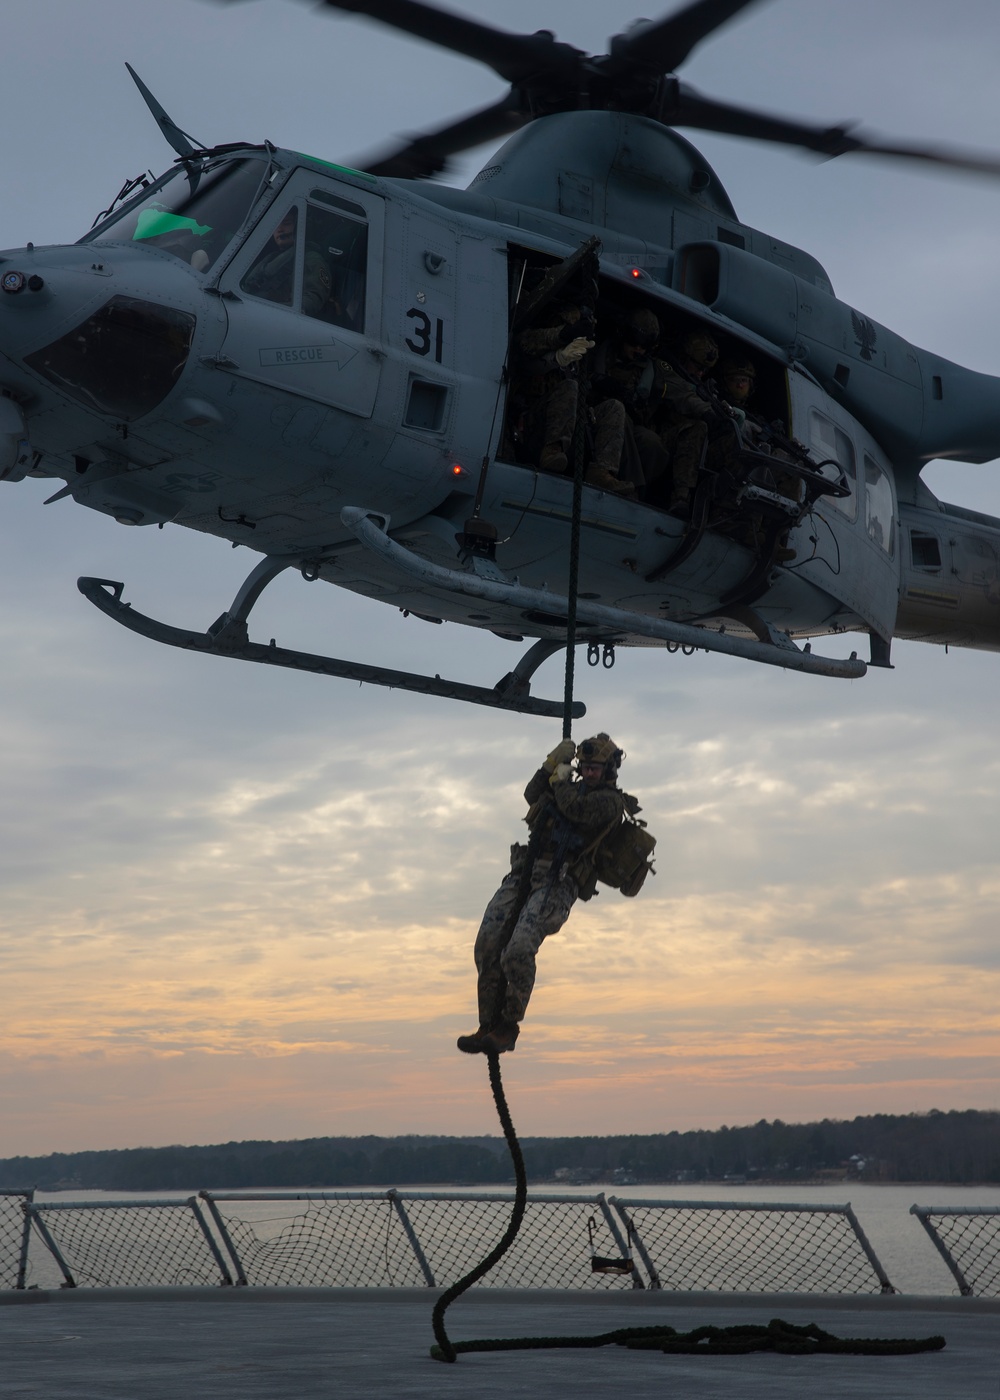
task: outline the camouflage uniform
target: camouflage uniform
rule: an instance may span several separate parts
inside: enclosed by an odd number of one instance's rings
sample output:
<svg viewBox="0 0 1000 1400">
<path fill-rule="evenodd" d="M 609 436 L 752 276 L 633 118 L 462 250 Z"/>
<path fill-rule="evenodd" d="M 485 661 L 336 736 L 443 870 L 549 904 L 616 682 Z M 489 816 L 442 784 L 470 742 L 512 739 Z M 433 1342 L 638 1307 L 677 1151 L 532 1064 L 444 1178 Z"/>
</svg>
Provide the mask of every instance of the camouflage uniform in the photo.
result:
<svg viewBox="0 0 1000 1400">
<path fill-rule="evenodd" d="M 550 774 L 543 766 L 534 774 L 523 793 L 530 807 L 526 820 L 533 833 L 539 831 L 541 844 L 532 869 L 529 894 L 507 943 L 503 942 L 506 921 L 514 906 L 528 848 L 518 844 L 511 849 L 511 870 L 487 907 L 475 944 L 480 1022 L 484 1027 L 494 1023 L 499 1013 L 503 1021 L 517 1023 L 523 1019 L 535 980 L 535 956 L 544 939 L 563 926 L 577 898 L 591 899 L 597 884 L 592 858 L 580 853 L 605 829 L 619 822 L 625 811 L 638 804 L 609 781 L 594 787 L 570 779 L 550 782 Z M 570 848 L 554 870 L 553 861 L 563 834 L 570 836 Z"/>
<path fill-rule="evenodd" d="M 622 406 L 620 455 L 624 452 L 621 476 L 637 485 L 647 485 L 658 479 L 667 468 L 668 458 L 659 437 L 650 426 L 661 396 L 663 372 L 669 368 L 647 353 L 630 359 L 615 340 L 605 340 L 595 349 L 592 373 L 592 390 L 595 398 L 603 397 L 602 408 L 613 402 Z"/>
<path fill-rule="evenodd" d="M 576 364 L 559 366 L 555 354 L 567 344 L 567 328 L 572 328 L 580 319 L 579 308 L 569 305 L 558 305 L 546 318 L 549 324 L 524 330 L 516 337 L 515 347 L 520 357 L 518 368 L 518 396 L 523 402 L 525 413 L 525 429 L 529 450 L 538 459 L 561 455 L 567 458 L 572 446 L 579 408 L 579 370 Z M 580 334 L 586 328 L 581 323 Z"/>
<path fill-rule="evenodd" d="M 671 456 L 672 474 L 672 499 L 688 500 L 697 484 L 700 467 L 705 459 L 709 441 L 709 426 L 719 420 L 719 411 L 712 401 L 699 393 L 692 381 L 670 365 L 663 365 L 665 371 L 660 400 L 660 440 Z"/>
</svg>

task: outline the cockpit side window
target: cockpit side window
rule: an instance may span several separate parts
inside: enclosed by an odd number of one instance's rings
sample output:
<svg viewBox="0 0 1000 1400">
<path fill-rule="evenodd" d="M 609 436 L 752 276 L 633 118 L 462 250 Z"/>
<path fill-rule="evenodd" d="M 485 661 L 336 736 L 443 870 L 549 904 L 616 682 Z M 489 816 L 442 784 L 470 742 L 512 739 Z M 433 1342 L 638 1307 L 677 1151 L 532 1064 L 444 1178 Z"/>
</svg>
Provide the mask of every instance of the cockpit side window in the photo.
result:
<svg viewBox="0 0 1000 1400">
<path fill-rule="evenodd" d="M 346 329 L 364 331 L 368 230 L 364 208 L 345 200 L 341 201 L 323 191 L 316 191 L 313 196 L 331 204 L 343 204 L 345 212 L 309 204 L 307 208 L 305 243 L 305 265 L 302 309 L 305 313 Z"/>
<path fill-rule="evenodd" d="M 295 298 L 299 212 L 293 205 L 283 215 L 241 282 L 241 289 L 254 296 L 291 308 Z"/>
<path fill-rule="evenodd" d="M 851 494 L 846 497 L 823 497 L 824 501 L 845 513 L 851 521 L 857 518 L 857 466 L 854 446 L 849 436 L 824 414 L 812 408 L 809 413 L 810 442 L 813 456 L 821 461 L 832 460 L 841 467 L 851 488 Z"/>
<path fill-rule="evenodd" d="M 294 205 L 287 209 L 240 283 L 241 291 L 295 310 L 309 317 L 350 330 L 363 331 L 365 320 L 368 226 L 362 207 L 342 201 L 348 211 L 357 210 L 359 217 L 310 204 L 303 210 Z"/>
</svg>

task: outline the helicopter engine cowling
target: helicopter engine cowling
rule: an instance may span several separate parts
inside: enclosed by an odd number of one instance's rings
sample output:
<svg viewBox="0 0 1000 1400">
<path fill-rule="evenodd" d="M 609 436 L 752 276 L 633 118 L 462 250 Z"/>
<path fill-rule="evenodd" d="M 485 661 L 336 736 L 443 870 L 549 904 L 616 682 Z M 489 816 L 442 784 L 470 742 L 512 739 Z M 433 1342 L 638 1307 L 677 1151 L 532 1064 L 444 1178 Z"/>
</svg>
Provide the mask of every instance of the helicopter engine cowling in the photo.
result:
<svg viewBox="0 0 1000 1400">
<path fill-rule="evenodd" d="M 939 457 L 982 463 L 1000 456 L 1000 387 L 993 377 L 972 371 L 916 347 L 820 288 L 748 251 L 707 240 L 678 248 L 672 275 L 675 289 L 767 339 L 806 370 L 875 436 L 891 456 L 897 471 L 916 473 L 924 463 Z"/>
</svg>

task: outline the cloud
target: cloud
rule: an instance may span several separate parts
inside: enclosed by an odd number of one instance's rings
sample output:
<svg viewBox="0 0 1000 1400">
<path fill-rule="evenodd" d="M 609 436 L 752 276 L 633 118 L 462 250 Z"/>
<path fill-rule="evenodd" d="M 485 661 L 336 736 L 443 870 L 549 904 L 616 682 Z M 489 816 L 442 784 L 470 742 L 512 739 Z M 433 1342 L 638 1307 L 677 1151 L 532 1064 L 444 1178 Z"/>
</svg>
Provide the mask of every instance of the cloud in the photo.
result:
<svg viewBox="0 0 1000 1400">
<path fill-rule="evenodd" d="M 189 530 L 128 530 L 64 501 L 43 508 L 49 483 L 0 484 L 0 959 L 7 1011 L 0 1037 L 1 1152 L 335 1132 L 496 1131 L 481 1069 L 454 1052 L 454 1036 L 474 1023 L 474 929 L 523 828 L 522 784 L 558 735 L 558 724 L 167 650 L 114 626 L 76 593 L 80 573 L 122 580 L 135 607 L 177 625 L 204 627 L 228 605 L 256 558 Z M 524 1132 L 625 1131 L 939 1106 L 997 1107 L 996 656 L 897 644 L 894 669 L 851 684 L 789 676 L 715 658 L 619 648 L 614 670 L 578 668 L 589 733 L 606 726 L 629 753 L 623 773 L 658 838 L 658 873 L 634 904 L 603 893 L 542 949 L 537 993 L 509 1074 Z M 9 49 L 42 56 L 7 73 L 8 104 L 33 113 L 32 143 L 9 152 L 5 245 L 79 237 L 128 174 L 171 158 L 120 66 L 130 56 L 178 121 L 208 139 L 273 138 L 309 151 L 337 132 L 333 159 L 370 148 L 374 132 L 421 128 L 487 101 L 498 80 L 448 53 L 288 4 L 230 9 L 184 0 L 170 11 L 119 0 L 16 2 L 5 17 Z M 983 370 L 1000 371 L 994 326 L 996 188 L 951 179 L 935 184 L 877 161 L 812 164 L 783 152 L 699 136 L 747 221 L 820 256 L 848 302 L 918 342 Z M 872 129 L 963 143 L 995 124 L 995 5 L 847 1 L 834 12 L 775 0 L 699 48 L 684 76 L 705 90 L 757 105 L 780 85 L 782 108 L 828 122 L 861 112 Z M 264 593 L 250 624 L 254 637 L 491 685 L 522 650 L 283 575 Z M 949 499 L 1000 514 L 997 468 L 935 463 L 927 476 Z M 551 22 L 568 41 L 598 50 L 632 12 L 553 0 Z M 534 693 L 561 695 L 561 661 L 555 657 L 538 672 Z M 534 6 L 510 0 L 502 24 L 534 31 Z M 487 0 L 462 0 L 468 13 L 496 22 Z M 859 646 L 857 637 L 824 641 L 838 655 Z M 469 179 L 484 159 L 472 153 L 459 166 Z"/>
</svg>

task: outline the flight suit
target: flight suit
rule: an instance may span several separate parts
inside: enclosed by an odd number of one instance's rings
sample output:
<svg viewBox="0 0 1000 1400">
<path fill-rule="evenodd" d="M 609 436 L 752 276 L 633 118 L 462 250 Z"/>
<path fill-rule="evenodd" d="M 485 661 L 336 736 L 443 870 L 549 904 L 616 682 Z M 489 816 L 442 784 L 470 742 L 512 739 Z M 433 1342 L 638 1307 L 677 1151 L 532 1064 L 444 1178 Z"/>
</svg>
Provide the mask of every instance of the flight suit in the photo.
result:
<svg viewBox="0 0 1000 1400">
<path fill-rule="evenodd" d="M 252 294 L 282 305 L 291 306 L 294 288 L 296 250 L 294 246 L 270 253 L 270 244 L 243 280 L 242 288 Z M 306 249 L 301 311 L 310 316 L 318 316 L 329 298 L 332 286 L 332 277 L 325 259 L 316 249 Z"/>
</svg>

